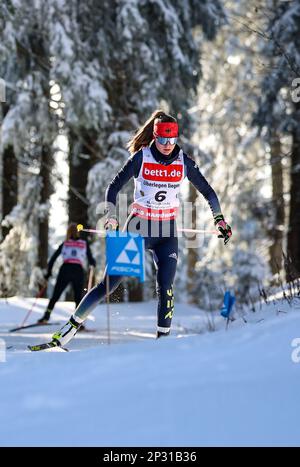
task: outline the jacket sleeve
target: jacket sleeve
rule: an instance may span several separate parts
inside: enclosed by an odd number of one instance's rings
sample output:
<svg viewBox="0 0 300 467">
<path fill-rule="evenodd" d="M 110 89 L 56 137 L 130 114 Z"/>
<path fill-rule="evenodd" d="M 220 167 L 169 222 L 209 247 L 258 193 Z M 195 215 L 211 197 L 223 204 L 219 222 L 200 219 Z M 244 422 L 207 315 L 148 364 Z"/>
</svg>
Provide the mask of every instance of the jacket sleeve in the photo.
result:
<svg viewBox="0 0 300 467">
<path fill-rule="evenodd" d="M 47 275 L 49 278 L 51 275 L 53 266 L 56 260 L 61 253 L 63 246 L 64 243 L 62 243 L 53 254 L 48 262 Z"/>
<path fill-rule="evenodd" d="M 89 265 L 94 267 L 96 266 L 96 262 L 92 254 L 89 243 L 90 242 L 86 241 L 87 251 L 87 257 Z"/>
<path fill-rule="evenodd" d="M 139 173 L 142 163 L 143 156 L 142 153 L 142 149 L 132 156 L 127 161 L 114 178 L 109 185 L 106 191 L 105 198 L 106 212 L 108 217 L 112 215 L 116 216 L 116 204 L 117 196 L 120 191 L 125 184 L 133 177 L 137 177 Z"/>
<path fill-rule="evenodd" d="M 217 196 L 215 192 L 201 173 L 196 163 L 191 158 L 184 154 L 184 162 L 186 170 L 186 175 L 188 179 L 195 187 L 204 197 L 207 201 L 214 217 L 219 214 L 221 214 L 221 209 L 219 201 Z"/>
</svg>

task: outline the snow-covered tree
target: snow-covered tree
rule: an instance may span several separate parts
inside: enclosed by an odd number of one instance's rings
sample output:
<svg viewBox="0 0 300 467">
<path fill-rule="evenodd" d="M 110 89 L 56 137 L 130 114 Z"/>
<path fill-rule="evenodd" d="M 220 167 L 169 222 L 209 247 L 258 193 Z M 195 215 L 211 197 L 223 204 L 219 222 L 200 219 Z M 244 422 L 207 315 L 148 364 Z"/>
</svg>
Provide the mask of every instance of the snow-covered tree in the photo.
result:
<svg viewBox="0 0 300 467">
<path fill-rule="evenodd" d="M 115 2 L 98 2 L 91 0 L 84 2 L 74 2 L 51 0 L 49 14 L 51 19 L 50 26 L 50 52 L 52 59 L 51 75 L 54 83 L 59 86 L 63 108 L 64 129 L 69 140 L 69 203 L 68 208 L 70 221 L 88 224 L 88 210 L 90 201 L 86 191 L 88 173 L 97 161 L 105 158 L 107 154 L 106 149 L 107 132 L 111 111 L 105 84 L 110 79 L 109 56 L 111 52 L 113 33 L 111 17 Z"/>
<path fill-rule="evenodd" d="M 49 77 L 50 61 L 48 52 L 47 29 L 47 9 L 45 3 L 32 1 L 21 4 L 15 0 L 5 2 L 2 6 L 2 16 L 4 28 L 1 32 L 3 48 L 6 53 L 0 56 L 0 66 L 4 73 L 4 78 L 12 94 L 8 109 L 2 122 L 1 152 L 11 145 L 18 160 L 19 188 L 18 204 L 14 210 L 14 216 L 7 215 L 4 221 L 6 227 L 12 227 L 10 234 L 14 237 L 13 228 L 18 230 L 16 216 L 20 215 L 23 222 L 30 224 L 30 230 L 23 226 L 29 237 L 25 245 L 36 245 L 35 249 L 27 250 L 28 257 L 24 265 L 28 265 L 23 286 L 28 288 L 31 272 L 36 264 L 42 268 L 46 266 L 48 247 L 48 222 L 49 198 L 51 191 L 52 144 L 56 133 L 56 123 L 55 118 L 49 107 L 50 96 Z M 38 191 L 32 190 L 32 203 L 39 203 L 39 215 L 33 223 L 31 217 L 23 218 L 20 208 L 24 202 L 24 190 L 28 182 L 32 185 L 34 178 Z M 2 243 L 2 254 L 11 254 L 10 248 L 20 249 L 21 245 L 16 241 Z M 23 272 L 14 271 L 21 276 Z M 17 276 L 15 282 L 21 282 Z M 15 235 L 21 241 L 21 236 Z"/>
<path fill-rule="evenodd" d="M 257 282 L 262 279 L 262 269 L 267 274 L 269 257 L 268 253 L 267 222 L 268 207 L 270 202 L 269 187 L 269 166 L 264 142 L 256 138 L 256 133 L 252 126 L 252 119 L 259 90 L 257 84 L 257 63 L 260 57 L 260 42 L 258 36 L 247 27 L 257 16 L 255 7 L 242 0 L 238 2 L 225 1 L 224 6 L 228 19 L 227 25 L 222 28 L 213 43 L 205 43 L 202 54 L 203 78 L 200 82 L 198 103 L 190 108 L 190 112 L 197 117 L 198 124 L 194 139 L 202 151 L 197 158 L 200 168 L 219 196 L 223 213 L 233 230 L 232 240 L 224 247 L 223 242 L 213 236 L 207 236 L 199 249 L 198 260 L 196 264 L 196 299 L 200 306 L 207 307 L 212 303 L 221 306 L 223 293 L 226 288 L 232 288 L 242 302 L 245 298 L 245 290 L 252 293 L 257 290 Z M 213 229 L 210 210 L 206 206 L 201 213 L 201 228 Z M 210 287 L 204 277 L 210 277 Z M 251 275 L 247 266 L 247 262 L 251 265 Z M 199 203 L 204 205 L 205 201 L 199 198 Z"/>
<path fill-rule="evenodd" d="M 300 116 L 299 91 L 297 94 L 297 85 L 299 90 L 300 68 L 300 1 L 280 2 L 267 0 L 266 7 L 268 14 L 263 35 L 265 42 L 263 50 L 268 67 L 264 70 L 264 76 L 261 87 L 262 90 L 259 109 L 256 116 L 255 122 L 262 128 L 266 129 L 271 138 L 275 131 L 282 139 L 284 135 L 290 139 L 288 146 L 290 153 L 290 189 L 288 239 L 287 247 L 293 266 L 295 275 L 300 276 L 300 246 L 299 242 L 300 230 L 299 216 L 300 202 L 300 139 L 299 120 Z M 283 155 L 279 155 L 283 160 Z M 273 7 L 276 2 L 276 8 Z"/>
<path fill-rule="evenodd" d="M 7 138 L 7 132 L 3 131 L 2 124 L 3 120 L 12 106 L 15 100 L 15 76 L 16 60 L 9 59 L 14 49 L 14 44 L 11 24 L 7 19 L 5 4 L 1 4 L 0 7 L 0 70 L 1 86 L 4 86 L 3 93 L 4 103 L 1 99 L 0 108 L 0 149 L 1 171 L 1 219 L 6 217 L 17 203 L 18 189 L 18 164 L 14 149 L 12 138 Z M 2 238 L 5 238 L 9 231 L 9 227 L 1 226 Z"/>
<path fill-rule="evenodd" d="M 3 222 L 12 227 L 0 246 L 0 296 L 4 297 L 19 294 L 30 295 L 37 290 L 41 276 L 40 270 L 35 268 L 37 262 L 38 236 L 32 233 L 36 232 L 40 216 L 40 210 L 39 195 L 41 188 L 41 180 L 37 182 L 36 176 L 33 175 L 22 189 L 22 196 L 19 202 Z"/>
</svg>

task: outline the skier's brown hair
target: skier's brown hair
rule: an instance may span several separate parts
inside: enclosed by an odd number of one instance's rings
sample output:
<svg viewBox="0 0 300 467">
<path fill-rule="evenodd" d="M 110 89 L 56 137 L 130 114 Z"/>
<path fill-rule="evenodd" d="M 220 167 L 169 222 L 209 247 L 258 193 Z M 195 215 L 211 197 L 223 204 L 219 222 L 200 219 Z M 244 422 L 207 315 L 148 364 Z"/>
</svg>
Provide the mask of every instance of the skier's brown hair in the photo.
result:
<svg viewBox="0 0 300 467">
<path fill-rule="evenodd" d="M 78 239 L 79 237 L 79 233 L 77 229 L 77 224 L 75 223 L 71 223 L 68 227 L 67 231 L 66 240 L 70 240 L 70 238 L 74 239 Z"/>
</svg>

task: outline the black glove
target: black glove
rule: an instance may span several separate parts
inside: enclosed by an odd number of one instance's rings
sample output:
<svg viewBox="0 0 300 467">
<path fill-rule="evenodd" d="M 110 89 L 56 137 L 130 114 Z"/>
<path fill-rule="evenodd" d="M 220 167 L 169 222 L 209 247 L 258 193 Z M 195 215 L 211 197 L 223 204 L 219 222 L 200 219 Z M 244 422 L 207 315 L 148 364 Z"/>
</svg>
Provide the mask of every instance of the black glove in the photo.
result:
<svg viewBox="0 0 300 467">
<path fill-rule="evenodd" d="M 218 235 L 218 238 L 223 238 L 224 240 L 224 244 L 227 244 L 229 240 L 232 235 L 232 231 L 230 226 L 225 220 L 223 215 L 221 214 L 214 216 L 214 222 L 221 234 L 222 235 Z"/>
</svg>

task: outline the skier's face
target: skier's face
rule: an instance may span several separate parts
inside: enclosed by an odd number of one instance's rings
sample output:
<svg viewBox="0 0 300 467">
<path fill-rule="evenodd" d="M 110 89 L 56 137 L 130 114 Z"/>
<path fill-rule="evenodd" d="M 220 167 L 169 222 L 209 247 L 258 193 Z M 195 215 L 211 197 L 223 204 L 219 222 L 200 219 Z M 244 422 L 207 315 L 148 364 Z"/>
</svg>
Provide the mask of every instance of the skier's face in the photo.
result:
<svg viewBox="0 0 300 467">
<path fill-rule="evenodd" d="M 160 153 L 166 156 L 170 155 L 174 148 L 177 142 L 178 136 L 178 126 L 177 122 L 173 121 L 162 122 L 157 119 L 154 121 L 153 132 L 153 136 L 155 140 L 155 144 Z"/>
<path fill-rule="evenodd" d="M 172 152 L 176 144 L 170 144 L 170 142 L 164 145 L 159 143 L 157 139 L 155 137 L 155 142 L 156 146 L 160 153 L 161 153 L 167 156 Z"/>
</svg>

